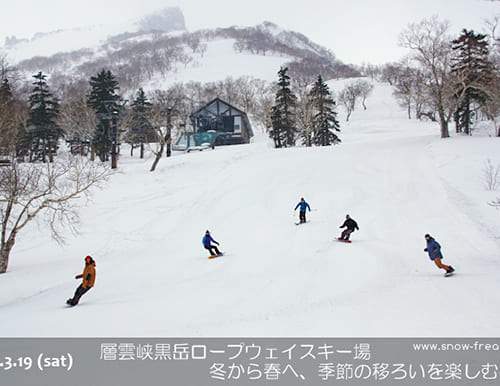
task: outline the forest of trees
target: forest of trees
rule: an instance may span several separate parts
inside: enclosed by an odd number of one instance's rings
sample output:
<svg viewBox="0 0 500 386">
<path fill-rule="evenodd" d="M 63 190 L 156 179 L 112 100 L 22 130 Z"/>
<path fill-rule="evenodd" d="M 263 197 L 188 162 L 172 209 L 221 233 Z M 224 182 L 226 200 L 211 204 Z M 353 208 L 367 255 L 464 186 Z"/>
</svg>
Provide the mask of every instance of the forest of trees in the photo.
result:
<svg viewBox="0 0 500 386">
<path fill-rule="evenodd" d="M 24 72 L 31 73 L 40 71 L 51 74 L 53 88 L 59 88 L 76 80 L 87 79 L 105 68 L 115 73 L 121 88 L 129 92 L 136 90 L 145 82 L 157 75 L 165 77 L 170 73 L 177 71 L 177 67 L 184 67 L 202 60 L 209 42 L 219 39 L 231 39 L 235 41 L 233 47 L 236 52 L 244 51 L 259 55 L 270 54 L 293 58 L 287 65 L 294 76 L 306 76 L 312 81 L 320 72 L 327 79 L 353 77 L 361 75 L 357 69 L 341 62 L 328 50 L 314 43 L 303 35 L 292 31 L 274 32 L 279 28 L 271 23 L 266 22 L 254 27 L 231 27 L 182 33 L 174 35 L 160 32 L 144 31 L 123 34 L 109 38 L 97 54 L 91 50 L 86 49 L 65 53 L 60 53 L 47 57 L 37 56 L 20 62 L 17 67 Z"/>
<path fill-rule="evenodd" d="M 407 110 L 408 118 L 429 119 L 439 123 L 442 138 L 449 137 L 449 123 L 454 123 L 456 132 L 471 135 L 473 130 L 474 122 L 487 120 L 492 122 L 495 126 L 497 136 L 500 136 L 500 126 L 497 118 L 500 114 L 500 39 L 495 33 L 498 20 L 489 22 L 490 34 L 477 33 L 471 30 L 463 29 L 460 35 L 455 37 L 451 36 L 449 23 L 439 20 L 436 16 L 408 26 L 400 35 L 400 45 L 409 49 L 410 54 L 398 63 L 390 63 L 378 68 L 368 65 L 360 70 L 369 77 L 378 77 L 394 86 L 394 94 L 401 105 Z"/>
<path fill-rule="evenodd" d="M 133 43 L 127 40 L 108 41 L 115 48 L 109 50 L 106 61 L 121 63 L 118 71 L 104 66 L 92 73 L 88 72 L 104 63 L 83 60 L 81 65 L 90 67 L 77 69 L 78 77 L 71 79 L 62 78 L 58 71 L 50 75 L 37 69 L 30 84 L 23 82 L 21 74 L 32 66 L 46 67 L 51 60 L 56 68 L 59 60 L 68 61 L 65 53 L 49 58 L 36 58 L 21 63 L 15 68 L 1 58 L 2 82 L 0 88 L 0 117 L 3 131 L 1 149 L 11 148 L 4 141 L 15 142 L 16 156 L 32 161 L 41 160 L 51 162 L 56 154 L 62 138 L 70 144 L 72 152 L 98 158 L 103 162 L 115 157 L 120 140 L 130 143 L 132 150 L 139 146 L 143 157 L 145 146 L 158 138 L 155 127 L 169 126 L 165 147 L 167 152 L 180 129 L 189 125 L 189 114 L 208 100 L 218 97 L 246 111 L 257 125 L 268 130 L 277 147 L 341 142 L 335 133 L 339 130 L 335 107 L 342 106 L 347 113 L 347 121 L 358 104 L 366 109 L 366 99 L 374 88 L 370 78 L 388 82 L 394 86 L 394 96 L 407 111 L 409 118 L 430 119 L 439 122 L 442 137 L 449 137 L 449 126 L 452 121 L 457 132 L 471 135 L 476 120 L 492 120 L 500 136 L 496 121 L 500 108 L 498 67 L 500 62 L 500 39 L 495 36 L 496 23 L 490 22 L 490 35 L 464 29 L 458 37 L 449 36 L 449 24 L 434 17 L 407 26 L 400 36 L 400 45 L 409 48 L 409 55 L 399 62 L 378 66 L 364 65 L 349 71 L 351 75 L 362 73 L 366 78 L 349 81 L 342 90 L 329 90 L 323 79 L 331 79 L 333 68 L 340 64 L 330 52 L 316 45 L 300 34 L 288 31 L 274 32 L 278 27 L 269 22 L 256 27 L 240 28 L 233 27 L 173 36 L 160 34 L 157 38 Z M 246 76 L 207 83 L 191 82 L 174 85 L 167 90 L 153 90 L 147 93 L 140 87 L 144 76 L 151 77 L 155 72 L 170 71 L 170 63 L 179 60 L 187 47 L 193 52 L 203 53 L 207 41 L 222 37 L 235 38 L 235 50 L 246 50 L 263 55 L 277 52 L 304 58 L 283 67 L 275 84 Z M 328 105 L 331 117 L 318 124 L 315 117 L 326 105 L 317 106 L 320 93 Z M 308 56 L 306 45 L 318 52 L 323 61 Z M 318 134 L 323 123 L 329 122 L 328 136 Z M 293 71 L 302 59 L 307 71 Z M 80 60 L 91 53 L 83 51 L 76 54 Z M 323 82 L 323 88 L 319 88 L 318 81 Z"/>
<path fill-rule="evenodd" d="M 335 109 L 336 103 L 328 86 L 320 74 L 313 85 L 304 84 L 300 85 L 296 83 L 295 87 L 298 92 L 299 98 L 292 89 L 291 78 L 288 74 L 288 67 L 282 67 L 278 73 L 278 79 L 275 102 L 271 110 L 269 137 L 274 141 L 275 148 L 295 146 L 297 139 L 301 139 L 301 145 L 309 147 L 313 145 L 320 146 L 334 145 L 342 142 L 335 132 L 340 132 L 340 127 Z"/>
</svg>

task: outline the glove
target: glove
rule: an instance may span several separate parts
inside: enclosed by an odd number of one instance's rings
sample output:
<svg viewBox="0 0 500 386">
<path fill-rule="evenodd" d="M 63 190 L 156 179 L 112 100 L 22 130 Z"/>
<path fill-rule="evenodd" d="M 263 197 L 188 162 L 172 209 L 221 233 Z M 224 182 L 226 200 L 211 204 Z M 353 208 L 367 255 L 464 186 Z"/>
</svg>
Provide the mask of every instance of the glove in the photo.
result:
<svg viewBox="0 0 500 386">
<path fill-rule="evenodd" d="M 426 248 L 425 247 L 424 252 L 427 252 L 429 250 Z"/>
</svg>

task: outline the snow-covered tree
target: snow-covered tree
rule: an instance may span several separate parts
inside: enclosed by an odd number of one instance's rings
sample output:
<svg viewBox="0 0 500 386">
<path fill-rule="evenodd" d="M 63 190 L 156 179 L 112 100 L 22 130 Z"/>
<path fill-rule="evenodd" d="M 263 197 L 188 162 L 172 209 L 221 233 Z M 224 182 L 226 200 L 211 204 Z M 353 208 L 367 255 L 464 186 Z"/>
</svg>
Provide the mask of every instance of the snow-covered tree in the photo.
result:
<svg viewBox="0 0 500 386">
<path fill-rule="evenodd" d="M 297 96 L 296 113 L 296 123 L 302 145 L 309 147 L 313 146 L 314 131 L 313 122 L 314 108 L 311 95 L 311 85 L 307 77 L 299 77 L 294 80 L 294 91 Z"/>
<path fill-rule="evenodd" d="M 351 115 L 355 109 L 359 96 L 358 91 L 354 84 L 355 83 L 351 83 L 346 85 L 340 92 L 338 95 L 339 104 L 341 104 L 346 110 L 347 114 L 346 121 L 349 121 Z"/>
<path fill-rule="evenodd" d="M 85 155 L 89 155 L 90 146 L 98 120 L 94 110 L 87 104 L 87 95 L 86 82 L 82 80 L 69 85 L 65 86 L 62 91 L 61 101 L 58 118 L 58 124 L 64 132 L 64 136 L 71 146 L 71 152 L 75 154 Z"/>
<path fill-rule="evenodd" d="M 271 117 L 272 123 L 272 129 L 269 134 L 274 141 L 276 148 L 285 147 L 290 147 L 295 145 L 297 130 L 294 119 L 296 104 L 296 97 L 292 91 L 290 85 L 290 80 L 287 67 L 282 67 L 278 73 L 279 77 L 275 99 L 275 103 L 272 109 Z"/>
<path fill-rule="evenodd" d="M 361 99 L 361 103 L 365 111 L 366 109 L 367 111 L 366 100 L 368 97 L 372 92 L 374 88 L 373 84 L 370 82 L 366 80 L 358 80 L 355 84 L 358 90 Z"/>
<path fill-rule="evenodd" d="M 450 80 L 451 40 L 448 34 L 449 28 L 448 22 L 440 21 L 435 16 L 417 23 L 410 24 L 401 34 L 399 40 L 399 44 L 404 47 L 410 49 L 412 53 L 411 57 L 425 75 L 423 79 L 429 97 L 437 112 L 441 129 L 441 138 L 449 137 L 449 132 L 448 125 L 453 111 L 452 96 L 452 89 Z"/>
<path fill-rule="evenodd" d="M 336 117 L 337 113 L 334 111 L 335 107 L 335 102 L 332 97 L 331 93 L 327 84 L 325 83 L 320 74 L 311 91 L 311 102 L 314 108 L 313 122 L 314 134 L 314 144 L 318 146 L 327 146 L 341 142 L 335 132 L 340 132 L 340 126 Z"/>
<path fill-rule="evenodd" d="M 420 119 L 425 115 L 432 119 L 432 110 L 428 105 L 429 98 L 428 98 L 426 90 L 423 86 L 424 83 L 422 70 L 421 72 L 419 68 L 413 66 L 404 59 L 400 64 L 399 76 L 394 86 L 393 94 L 401 106 L 407 109 L 408 118 L 412 120 L 412 111 L 414 111 L 416 119 Z M 431 116 L 427 115 L 430 111 Z M 426 109 L 429 111 L 424 111 Z"/>
<path fill-rule="evenodd" d="M 108 115 L 113 112 L 118 112 L 120 109 L 118 105 L 118 101 L 120 97 L 117 93 L 119 86 L 118 82 L 110 70 L 103 70 L 95 76 L 91 77 L 89 82 L 91 89 L 88 98 L 88 105 L 94 109 L 98 119 L 98 124 L 93 137 L 93 151 L 98 154 L 102 162 L 108 160 L 111 149 L 111 138 L 112 122 Z"/>
<path fill-rule="evenodd" d="M 64 238 L 63 231 L 69 229 L 76 230 L 78 215 L 73 202 L 78 198 L 89 193 L 91 188 L 100 184 L 107 179 L 110 174 L 110 169 L 99 162 L 93 162 L 83 157 L 75 157 L 69 154 L 57 156 L 52 163 L 19 163 L 13 158 L 10 164 L 0 168 L 0 219 L 1 223 L 0 246 L 0 273 L 5 273 L 8 267 L 10 254 L 16 242 L 18 234 L 34 219 L 44 216 L 45 221 L 49 226 L 53 236 L 57 241 L 62 242 Z"/>
<path fill-rule="evenodd" d="M 150 171 L 154 172 L 166 148 L 170 146 L 172 139 L 172 130 L 174 119 L 181 114 L 183 98 L 179 91 L 179 87 L 173 87 L 166 91 L 155 91 L 153 102 L 151 108 L 146 115 L 148 122 L 152 129 L 153 136 L 153 141 L 149 144 L 151 152 L 155 155 Z"/>
<path fill-rule="evenodd" d="M 140 158 L 144 158 L 144 145 L 152 135 L 152 127 L 147 117 L 153 105 L 148 100 L 144 91 L 141 87 L 136 93 L 136 97 L 132 103 L 132 110 L 127 118 L 126 123 L 130 131 L 126 134 L 126 139 L 130 144 L 133 153 L 134 146 L 137 145 L 140 147 Z"/>
<path fill-rule="evenodd" d="M 454 54 L 452 65 L 452 73 L 455 84 L 455 97 L 457 100 L 457 106 L 455 114 L 455 120 L 457 132 L 463 132 L 466 134 L 471 134 L 472 119 L 475 113 L 472 104 L 475 103 L 479 106 L 483 106 L 489 101 L 488 89 L 494 78 L 494 67 L 492 63 L 489 59 L 489 49 L 485 34 L 476 34 L 472 31 L 464 29 L 459 38 L 452 41 Z"/>
<path fill-rule="evenodd" d="M 58 147 L 58 141 L 64 133 L 57 123 L 57 117 L 59 113 L 59 101 L 52 94 L 49 90 L 46 80 L 47 76 L 40 72 L 34 76 L 33 89 L 29 99 L 29 117 L 28 121 L 29 129 L 28 135 L 31 143 L 30 156 L 30 160 L 39 160 L 46 162 L 48 157 L 49 162 L 53 162 L 53 156 L 56 152 Z"/>
<path fill-rule="evenodd" d="M 19 105 L 14 96 L 8 79 L 4 78 L 0 86 L 0 155 L 5 156 L 10 154 L 15 150 L 17 133 L 18 126 L 20 122 L 19 119 Z"/>
</svg>

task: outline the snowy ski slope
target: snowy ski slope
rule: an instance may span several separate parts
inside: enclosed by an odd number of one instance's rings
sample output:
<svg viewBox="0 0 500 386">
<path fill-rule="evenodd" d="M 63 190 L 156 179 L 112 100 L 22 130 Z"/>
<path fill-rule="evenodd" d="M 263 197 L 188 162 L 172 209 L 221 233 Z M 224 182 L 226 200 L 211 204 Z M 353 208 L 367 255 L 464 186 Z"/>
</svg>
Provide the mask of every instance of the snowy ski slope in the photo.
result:
<svg viewBox="0 0 500 386">
<path fill-rule="evenodd" d="M 332 148 L 299 148 L 275 150 L 265 135 L 259 133 L 252 144 L 220 148 L 163 159 L 156 173 L 148 172 L 152 159 L 130 158 L 126 149 L 119 163 L 120 170 L 104 190 L 95 192 L 92 203 L 82 207 L 81 235 L 69 236 L 63 248 L 51 241 L 43 225 L 33 226 L 19 236 L 7 274 L 0 276 L 1 336 L 336 336 L 484 337 L 500 335 L 500 212 L 486 205 L 500 193 L 486 191 L 482 185 L 481 171 L 487 159 L 500 164 L 498 137 L 440 139 L 438 124 L 409 121 L 392 98 L 390 86 L 377 84 L 366 111 L 357 110 L 347 125 L 341 113 L 342 144 Z M 97 283 L 76 308 L 66 308 L 64 303 L 80 283 L 72 278 L 83 270 L 83 258 L 89 253 L 97 261 Z M 445 278 L 424 253 L 426 232 L 434 236 L 443 246 L 444 262 L 456 267 L 456 276 Z M 352 234 L 352 245 L 334 241 L 347 212 L 359 223 L 360 231 Z M 208 228 L 227 255 L 209 261 L 200 240 Z M 292 210 L 302 196 L 310 203 L 309 224 L 294 226 L 299 213 Z M 332 89 L 341 88 L 333 81 Z"/>
</svg>

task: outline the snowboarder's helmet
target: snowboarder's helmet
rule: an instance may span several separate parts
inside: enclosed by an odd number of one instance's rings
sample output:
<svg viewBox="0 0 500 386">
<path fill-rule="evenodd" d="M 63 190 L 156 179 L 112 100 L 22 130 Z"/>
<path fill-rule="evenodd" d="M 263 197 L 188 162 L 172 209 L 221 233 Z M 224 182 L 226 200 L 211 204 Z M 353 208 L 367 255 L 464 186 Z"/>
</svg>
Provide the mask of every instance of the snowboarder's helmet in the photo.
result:
<svg viewBox="0 0 500 386">
<path fill-rule="evenodd" d="M 92 257 L 90 256 L 86 256 L 85 258 L 85 262 L 88 263 L 90 263 L 92 261 Z"/>
<path fill-rule="evenodd" d="M 425 237 L 425 239 L 429 240 L 431 237 L 429 234 L 427 234 L 423 237 Z"/>
</svg>

